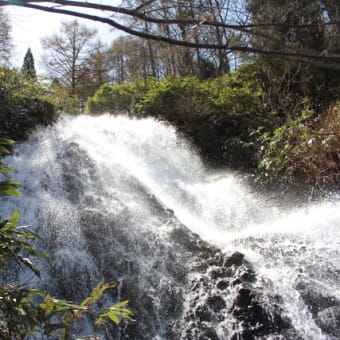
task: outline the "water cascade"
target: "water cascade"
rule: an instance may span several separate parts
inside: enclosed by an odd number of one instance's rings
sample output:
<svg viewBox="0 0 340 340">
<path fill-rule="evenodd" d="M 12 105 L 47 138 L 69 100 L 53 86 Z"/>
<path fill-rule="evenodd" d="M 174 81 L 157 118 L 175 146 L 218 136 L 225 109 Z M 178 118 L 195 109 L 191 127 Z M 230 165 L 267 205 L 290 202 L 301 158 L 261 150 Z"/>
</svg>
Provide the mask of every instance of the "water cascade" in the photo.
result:
<svg viewBox="0 0 340 340">
<path fill-rule="evenodd" d="M 99 117 L 65 117 L 52 127 L 39 130 L 26 142 L 16 147 L 13 155 L 5 160 L 16 170 L 14 177 L 24 185 L 23 197 L 3 200 L 1 208 L 10 214 L 17 208 L 21 213 L 21 223 L 33 225 L 41 238 L 41 246 L 49 252 L 50 258 L 41 262 L 43 276 L 38 283 L 52 294 L 69 300 L 80 301 L 103 278 L 108 282 L 116 281 L 118 288 L 111 293 L 112 301 L 128 299 L 137 320 L 112 328 L 101 336 L 108 339 L 321 339 L 340 339 L 340 201 L 337 197 L 314 205 L 300 203 L 298 207 L 283 201 L 285 208 L 254 192 L 242 182 L 242 177 L 226 172 L 207 170 L 188 142 L 178 136 L 174 128 L 151 119 L 138 120 L 103 115 Z M 85 327 L 76 329 L 79 334 L 87 334 L 91 331 Z"/>
</svg>

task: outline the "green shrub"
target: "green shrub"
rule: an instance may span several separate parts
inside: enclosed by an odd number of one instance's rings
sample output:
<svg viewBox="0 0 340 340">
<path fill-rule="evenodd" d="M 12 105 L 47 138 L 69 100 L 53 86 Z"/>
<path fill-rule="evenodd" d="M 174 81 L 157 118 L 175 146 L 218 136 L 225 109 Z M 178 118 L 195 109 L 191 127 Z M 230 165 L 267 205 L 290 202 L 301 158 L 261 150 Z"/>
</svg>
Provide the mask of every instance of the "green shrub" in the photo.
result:
<svg viewBox="0 0 340 340">
<path fill-rule="evenodd" d="M 49 99 L 47 89 L 35 82 L 26 79 L 19 73 L 4 69 L 0 69 L 0 122 L 3 135 L 16 140 L 21 140 L 26 138 L 37 125 L 47 125 L 55 121 L 58 115 L 55 107 Z"/>
<path fill-rule="evenodd" d="M 210 100 L 216 109 L 217 113 L 224 115 L 243 117 L 250 115 L 252 116 L 263 111 L 262 102 L 262 95 L 263 97 L 262 89 L 258 86 L 256 78 L 256 70 L 254 65 L 245 65 L 237 71 L 228 75 L 210 80 L 204 82 L 204 88 L 209 97 Z"/>
<path fill-rule="evenodd" d="M 127 113 L 131 114 L 135 112 L 134 106 L 138 104 L 139 98 L 143 97 L 145 93 L 150 85 L 154 80 L 150 79 L 147 81 L 135 81 L 131 83 L 124 83 L 117 85 L 113 85 L 105 84 L 101 86 L 94 96 L 89 98 L 86 103 L 86 112 L 90 114 L 113 113 Z"/>
<path fill-rule="evenodd" d="M 272 134 L 264 134 L 262 137 L 263 147 L 259 167 L 267 172 L 271 178 L 276 180 L 279 178 L 285 181 L 306 183 L 321 188 L 328 188 L 332 186 L 340 184 L 340 103 L 325 111 L 322 115 L 318 115 L 312 110 L 307 108 L 287 120 L 285 124 L 275 129 Z"/>
<path fill-rule="evenodd" d="M 167 77 L 158 82 L 154 82 L 143 99 L 139 104 L 138 110 L 139 114 L 146 116 L 154 116 L 175 123 L 178 125 L 192 122 L 196 119 L 202 116 L 205 116 L 211 112 L 211 108 L 207 95 L 203 89 L 202 84 L 197 78 L 191 77 L 182 78 L 178 77 Z"/>
<path fill-rule="evenodd" d="M 47 98 L 50 103 L 54 105 L 56 111 L 65 113 L 73 115 L 79 114 L 81 111 L 81 104 L 79 98 L 75 95 L 70 95 L 70 90 L 64 87 L 58 82 L 54 81 L 51 86 L 48 87 L 48 94 Z"/>
</svg>

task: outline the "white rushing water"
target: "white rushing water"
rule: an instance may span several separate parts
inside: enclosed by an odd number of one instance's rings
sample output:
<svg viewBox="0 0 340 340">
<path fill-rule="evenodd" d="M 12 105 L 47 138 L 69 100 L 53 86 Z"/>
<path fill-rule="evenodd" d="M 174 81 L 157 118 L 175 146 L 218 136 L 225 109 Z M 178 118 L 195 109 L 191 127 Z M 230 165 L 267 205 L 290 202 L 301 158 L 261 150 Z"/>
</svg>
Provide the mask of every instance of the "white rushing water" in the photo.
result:
<svg viewBox="0 0 340 340">
<path fill-rule="evenodd" d="M 78 171 L 79 185 L 84 186 L 83 192 L 93 200 L 97 199 L 100 191 L 108 197 L 116 195 L 136 213 L 132 218 L 139 221 L 147 219 L 142 203 L 138 202 L 131 190 L 131 177 L 145 191 L 157 199 L 160 204 L 173 212 L 177 219 L 205 240 L 226 251 L 237 250 L 244 253 L 248 261 L 254 266 L 258 279 L 256 284 L 265 286 L 282 297 L 284 309 L 301 339 L 336 339 L 321 330 L 301 293 L 306 291 L 305 286 L 311 287 L 314 294 L 340 301 L 340 201 L 337 197 L 314 205 L 302 204 L 296 208 L 288 202 L 282 202 L 291 208 L 282 210 L 244 185 L 240 177 L 228 172 L 215 173 L 204 168 L 203 164 L 187 142 L 177 136 L 176 131 L 171 127 L 151 119 L 135 120 L 125 117 L 104 116 L 97 117 L 80 116 L 63 118 L 52 128 L 39 130 L 29 141 L 17 147 L 14 155 L 5 159 L 16 171 L 14 177 L 25 186 L 23 198 L 3 202 L 4 209 L 12 212 L 14 206 L 22 212 L 22 223 L 40 225 L 43 229 L 52 219 L 59 228 L 48 231 L 55 242 L 63 243 L 56 253 L 57 261 L 61 261 L 71 251 L 75 268 L 81 263 L 84 267 L 90 266 L 95 273 L 96 268 L 88 254 L 77 221 L 80 217 L 66 199 L 61 176 L 61 163 L 65 145 L 72 143 L 86 152 L 86 156 L 76 155 L 85 164 L 92 163 L 97 170 L 94 175 L 85 168 Z M 122 208 L 118 201 L 106 201 L 101 203 L 104 211 L 117 211 Z M 146 232 L 145 228 L 152 228 L 152 217 L 148 224 L 136 223 L 141 233 Z M 98 193 L 88 186 L 93 176 L 97 182 Z M 44 184 L 49 187 L 49 191 L 40 190 Z M 338 326 L 339 322 L 333 319 L 333 328 Z M 83 198 L 77 195 L 73 201 Z M 328 309 L 327 305 L 319 311 Z M 74 163 L 79 160 L 73 157 Z"/>
</svg>

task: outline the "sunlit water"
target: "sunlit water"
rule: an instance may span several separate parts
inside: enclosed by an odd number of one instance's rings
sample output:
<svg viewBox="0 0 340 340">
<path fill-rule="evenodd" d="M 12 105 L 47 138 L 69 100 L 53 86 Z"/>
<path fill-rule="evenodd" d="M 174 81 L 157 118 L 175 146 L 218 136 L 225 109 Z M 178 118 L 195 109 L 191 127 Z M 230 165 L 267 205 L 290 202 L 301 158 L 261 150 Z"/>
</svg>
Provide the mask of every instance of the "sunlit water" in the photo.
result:
<svg viewBox="0 0 340 340">
<path fill-rule="evenodd" d="M 224 251 L 237 250 L 243 252 L 254 267 L 258 276 L 257 285 L 267 286 L 283 298 L 284 310 L 302 339 L 331 339 L 322 333 L 296 288 L 297 282 L 312 282 L 322 293 L 340 300 L 340 200 L 335 197 L 327 202 L 282 210 L 241 183 L 242 178 L 227 172 L 218 172 L 205 169 L 200 159 L 187 142 L 178 137 L 174 128 L 151 119 L 135 120 L 124 117 L 101 116 L 97 117 L 64 117 L 53 128 L 38 130 L 29 141 L 16 147 L 14 155 L 5 159 L 16 171 L 15 176 L 17 181 L 24 184 L 24 194 L 23 198 L 5 201 L 2 206 L 9 212 L 18 207 L 22 214 L 22 223 L 36 225 L 55 243 L 60 245 L 55 252 L 55 260 L 65 265 L 77 267 L 77 271 L 88 268 L 100 277 L 85 244 L 79 224 L 79 217 L 72 203 L 81 200 L 84 195 L 94 201 L 100 198 L 101 193 L 107 197 L 119 197 L 119 200 L 101 200 L 101 211 L 117 214 L 124 209 L 122 202 L 134 212 L 129 221 L 141 235 L 154 227 L 154 217 L 140 198 L 141 192 L 146 192 L 156 198 L 159 203 L 174 213 L 178 220 L 207 241 L 216 245 Z M 61 165 L 72 168 L 72 161 L 84 164 L 76 173 L 82 188 L 80 196 L 66 197 Z M 65 146 L 71 144 L 86 152 L 83 154 L 69 155 Z M 54 229 L 48 228 L 53 220 Z M 289 202 L 284 202 L 285 206 L 289 206 Z M 87 164 L 92 164 L 89 171 Z"/>
</svg>

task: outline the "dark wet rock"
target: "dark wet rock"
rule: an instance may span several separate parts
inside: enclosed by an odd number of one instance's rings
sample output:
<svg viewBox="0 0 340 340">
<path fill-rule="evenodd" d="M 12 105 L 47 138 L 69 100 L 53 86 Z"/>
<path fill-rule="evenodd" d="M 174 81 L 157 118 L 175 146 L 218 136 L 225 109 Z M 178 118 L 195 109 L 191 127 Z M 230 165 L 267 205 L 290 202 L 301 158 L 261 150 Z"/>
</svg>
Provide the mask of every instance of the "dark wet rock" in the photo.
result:
<svg viewBox="0 0 340 340">
<path fill-rule="evenodd" d="M 49 286 L 49 293 L 67 300 L 79 303 L 90 293 L 92 289 L 98 282 L 93 282 L 93 276 L 87 270 L 87 268 L 79 263 L 80 258 L 76 259 L 73 261 L 69 261 L 67 257 L 62 255 L 56 255 L 56 260 L 50 262 L 50 271 L 54 279 Z M 70 270 L 73 274 L 71 277 L 69 274 Z"/>
<path fill-rule="evenodd" d="M 202 252 L 206 251 L 210 253 L 210 255 L 213 250 L 213 247 L 208 245 L 200 239 L 198 235 L 190 231 L 182 226 L 176 226 L 169 232 L 170 239 L 174 241 L 182 246 L 187 250 L 194 252 Z"/>
<path fill-rule="evenodd" d="M 336 338 L 340 338 L 340 300 L 336 297 L 332 295 L 332 292 L 326 291 L 322 285 L 315 280 L 305 275 L 300 275 L 295 285 L 295 287 L 299 292 L 302 299 L 310 311 L 316 323 L 324 333 Z"/>
<path fill-rule="evenodd" d="M 203 261 L 194 261 L 192 264 L 192 271 L 195 272 L 203 273 L 207 271 L 209 267 L 208 263 L 207 263 Z"/>
<path fill-rule="evenodd" d="M 335 306 L 340 305 L 340 300 L 339 300 L 330 293 L 332 292 L 325 291 L 323 286 L 313 279 L 305 276 L 301 275 L 295 284 L 295 288 L 300 292 L 301 297 L 309 309 L 312 313 L 314 318 L 317 318 L 318 313 L 323 310 Z"/>
<path fill-rule="evenodd" d="M 219 280 L 216 285 L 217 288 L 221 290 L 226 290 L 224 289 L 228 288 L 229 284 L 229 281 L 227 280 Z"/>
<path fill-rule="evenodd" d="M 242 282 L 241 278 L 236 277 L 238 278 L 232 280 L 231 282 L 231 286 L 236 286 L 241 284 Z"/>
<path fill-rule="evenodd" d="M 246 282 L 254 282 L 256 281 L 256 277 L 255 273 L 253 269 L 250 265 L 245 266 L 243 263 L 237 270 L 235 273 L 236 277 L 237 275 L 241 281 Z"/>
<path fill-rule="evenodd" d="M 199 336 L 198 339 L 201 340 L 219 340 L 218 336 L 217 335 L 215 330 L 211 327 L 209 327 L 204 324 L 202 326 L 202 332 Z"/>
<path fill-rule="evenodd" d="M 198 305 L 195 310 L 195 314 L 194 315 L 197 320 L 201 322 L 204 321 L 212 321 L 213 317 L 211 312 L 207 305 Z"/>
<path fill-rule="evenodd" d="M 221 253 L 217 253 L 216 255 L 212 257 L 207 259 L 206 263 L 210 266 L 221 266 L 223 264 L 224 258 L 223 254 Z"/>
<path fill-rule="evenodd" d="M 243 263 L 244 259 L 244 254 L 243 254 L 239 252 L 234 252 L 232 255 L 228 256 L 225 257 L 223 262 L 223 266 L 225 267 L 229 267 L 233 265 L 238 266 L 239 266 Z"/>
<path fill-rule="evenodd" d="M 238 339 L 245 339 L 256 335 L 265 336 L 285 331 L 291 327 L 279 318 L 280 308 L 269 302 L 265 306 L 260 303 L 263 292 L 259 292 L 251 285 L 255 280 L 255 273 L 252 267 L 240 253 L 233 253 L 229 255 L 223 255 L 214 248 L 201 241 L 198 236 L 174 221 L 168 226 L 162 226 L 164 235 L 161 243 L 154 234 L 143 234 L 137 243 L 129 228 L 125 227 L 132 222 L 124 206 L 117 201 L 117 211 L 104 213 L 80 203 L 79 224 L 84 236 L 88 252 L 92 254 L 95 266 L 104 277 L 98 277 L 98 281 L 103 278 L 108 282 L 117 281 L 117 288 L 111 293 L 112 299 L 129 300 L 131 309 L 138 318 L 133 324 L 125 324 L 118 328 L 113 328 L 108 339 L 137 339 L 146 340 L 156 336 L 169 340 L 186 339 L 219 339 L 221 325 L 234 316 L 234 329 L 241 329 L 237 333 Z M 63 294 L 71 283 L 62 274 L 58 284 Z M 76 296 L 77 291 L 72 291 L 68 298 L 74 300 L 72 295 Z M 89 287 L 96 284 L 88 277 Z M 226 334 L 225 338 L 231 338 L 232 334 Z M 269 296 L 265 301 L 271 301 Z M 270 319 L 269 314 L 275 316 Z M 143 229 L 137 232 L 144 233 Z"/>
<path fill-rule="evenodd" d="M 267 306 L 262 302 L 260 300 L 260 295 L 254 290 L 250 288 L 245 288 L 243 287 L 238 290 L 237 296 L 231 309 L 232 314 L 242 323 L 243 327 L 241 334 L 246 337 L 248 335 L 264 335 L 271 332 L 280 331 L 288 326 L 277 312 L 273 314 L 268 312 L 274 306 Z"/>
<path fill-rule="evenodd" d="M 210 327 L 207 322 L 198 323 L 200 322 L 189 322 L 185 331 L 181 336 L 180 338 L 178 337 L 175 339 L 196 340 L 219 340 L 219 338 L 214 328 Z"/>
<path fill-rule="evenodd" d="M 210 276 L 212 280 L 217 280 L 215 279 L 226 277 L 231 275 L 231 271 L 229 274 L 228 271 L 224 269 L 226 268 L 215 268 L 209 271 L 209 276 Z"/>
<path fill-rule="evenodd" d="M 177 287 L 165 286 L 164 286 L 161 292 L 160 296 L 160 300 L 162 305 L 165 306 L 164 311 L 162 311 L 164 314 L 171 318 L 176 318 L 180 316 L 182 312 L 183 291 Z"/>
<path fill-rule="evenodd" d="M 258 337 L 280 336 L 278 334 L 295 334 L 290 322 L 282 317 L 281 299 L 267 294 L 252 285 L 256 280 L 255 272 L 250 264 L 241 253 L 236 252 L 225 256 L 223 261 L 219 262 L 216 254 L 211 258 L 206 260 L 213 265 L 206 272 L 195 278 L 191 284 L 190 309 L 184 313 L 184 322 L 181 326 L 183 330 L 181 339 L 210 339 L 219 339 L 217 331 L 224 334 L 222 338 L 243 340 Z M 227 334 L 228 330 L 221 325 L 225 322 L 232 323 L 230 315 L 234 316 L 234 330 L 234 334 Z M 212 333 L 205 333 L 206 329 L 215 331 Z"/>
<path fill-rule="evenodd" d="M 178 281 L 182 283 L 185 282 L 187 274 L 186 270 L 180 265 L 178 263 L 175 259 L 175 256 L 172 254 L 168 254 L 168 257 L 165 266 L 167 270 L 171 275 L 173 277 Z"/>
<path fill-rule="evenodd" d="M 335 306 L 327 308 L 323 310 L 318 313 L 318 317 L 315 322 L 319 325 L 323 332 L 324 332 L 336 338 L 336 339 L 340 339 L 340 305 Z"/>
<path fill-rule="evenodd" d="M 217 312 L 226 307 L 226 304 L 223 298 L 219 295 L 216 295 L 208 297 L 207 301 L 207 305 L 215 312 Z"/>
<path fill-rule="evenodd" d="M 249 288 L 245 288 L 241 287 L 238 291 L 234 304 L 232 307 L 233 314 L 237 316 L 238 315 L 242 313 L 242 310 L 246 310 L 251 306 L 253 297 L 255 293 Z"/>
</svg>

